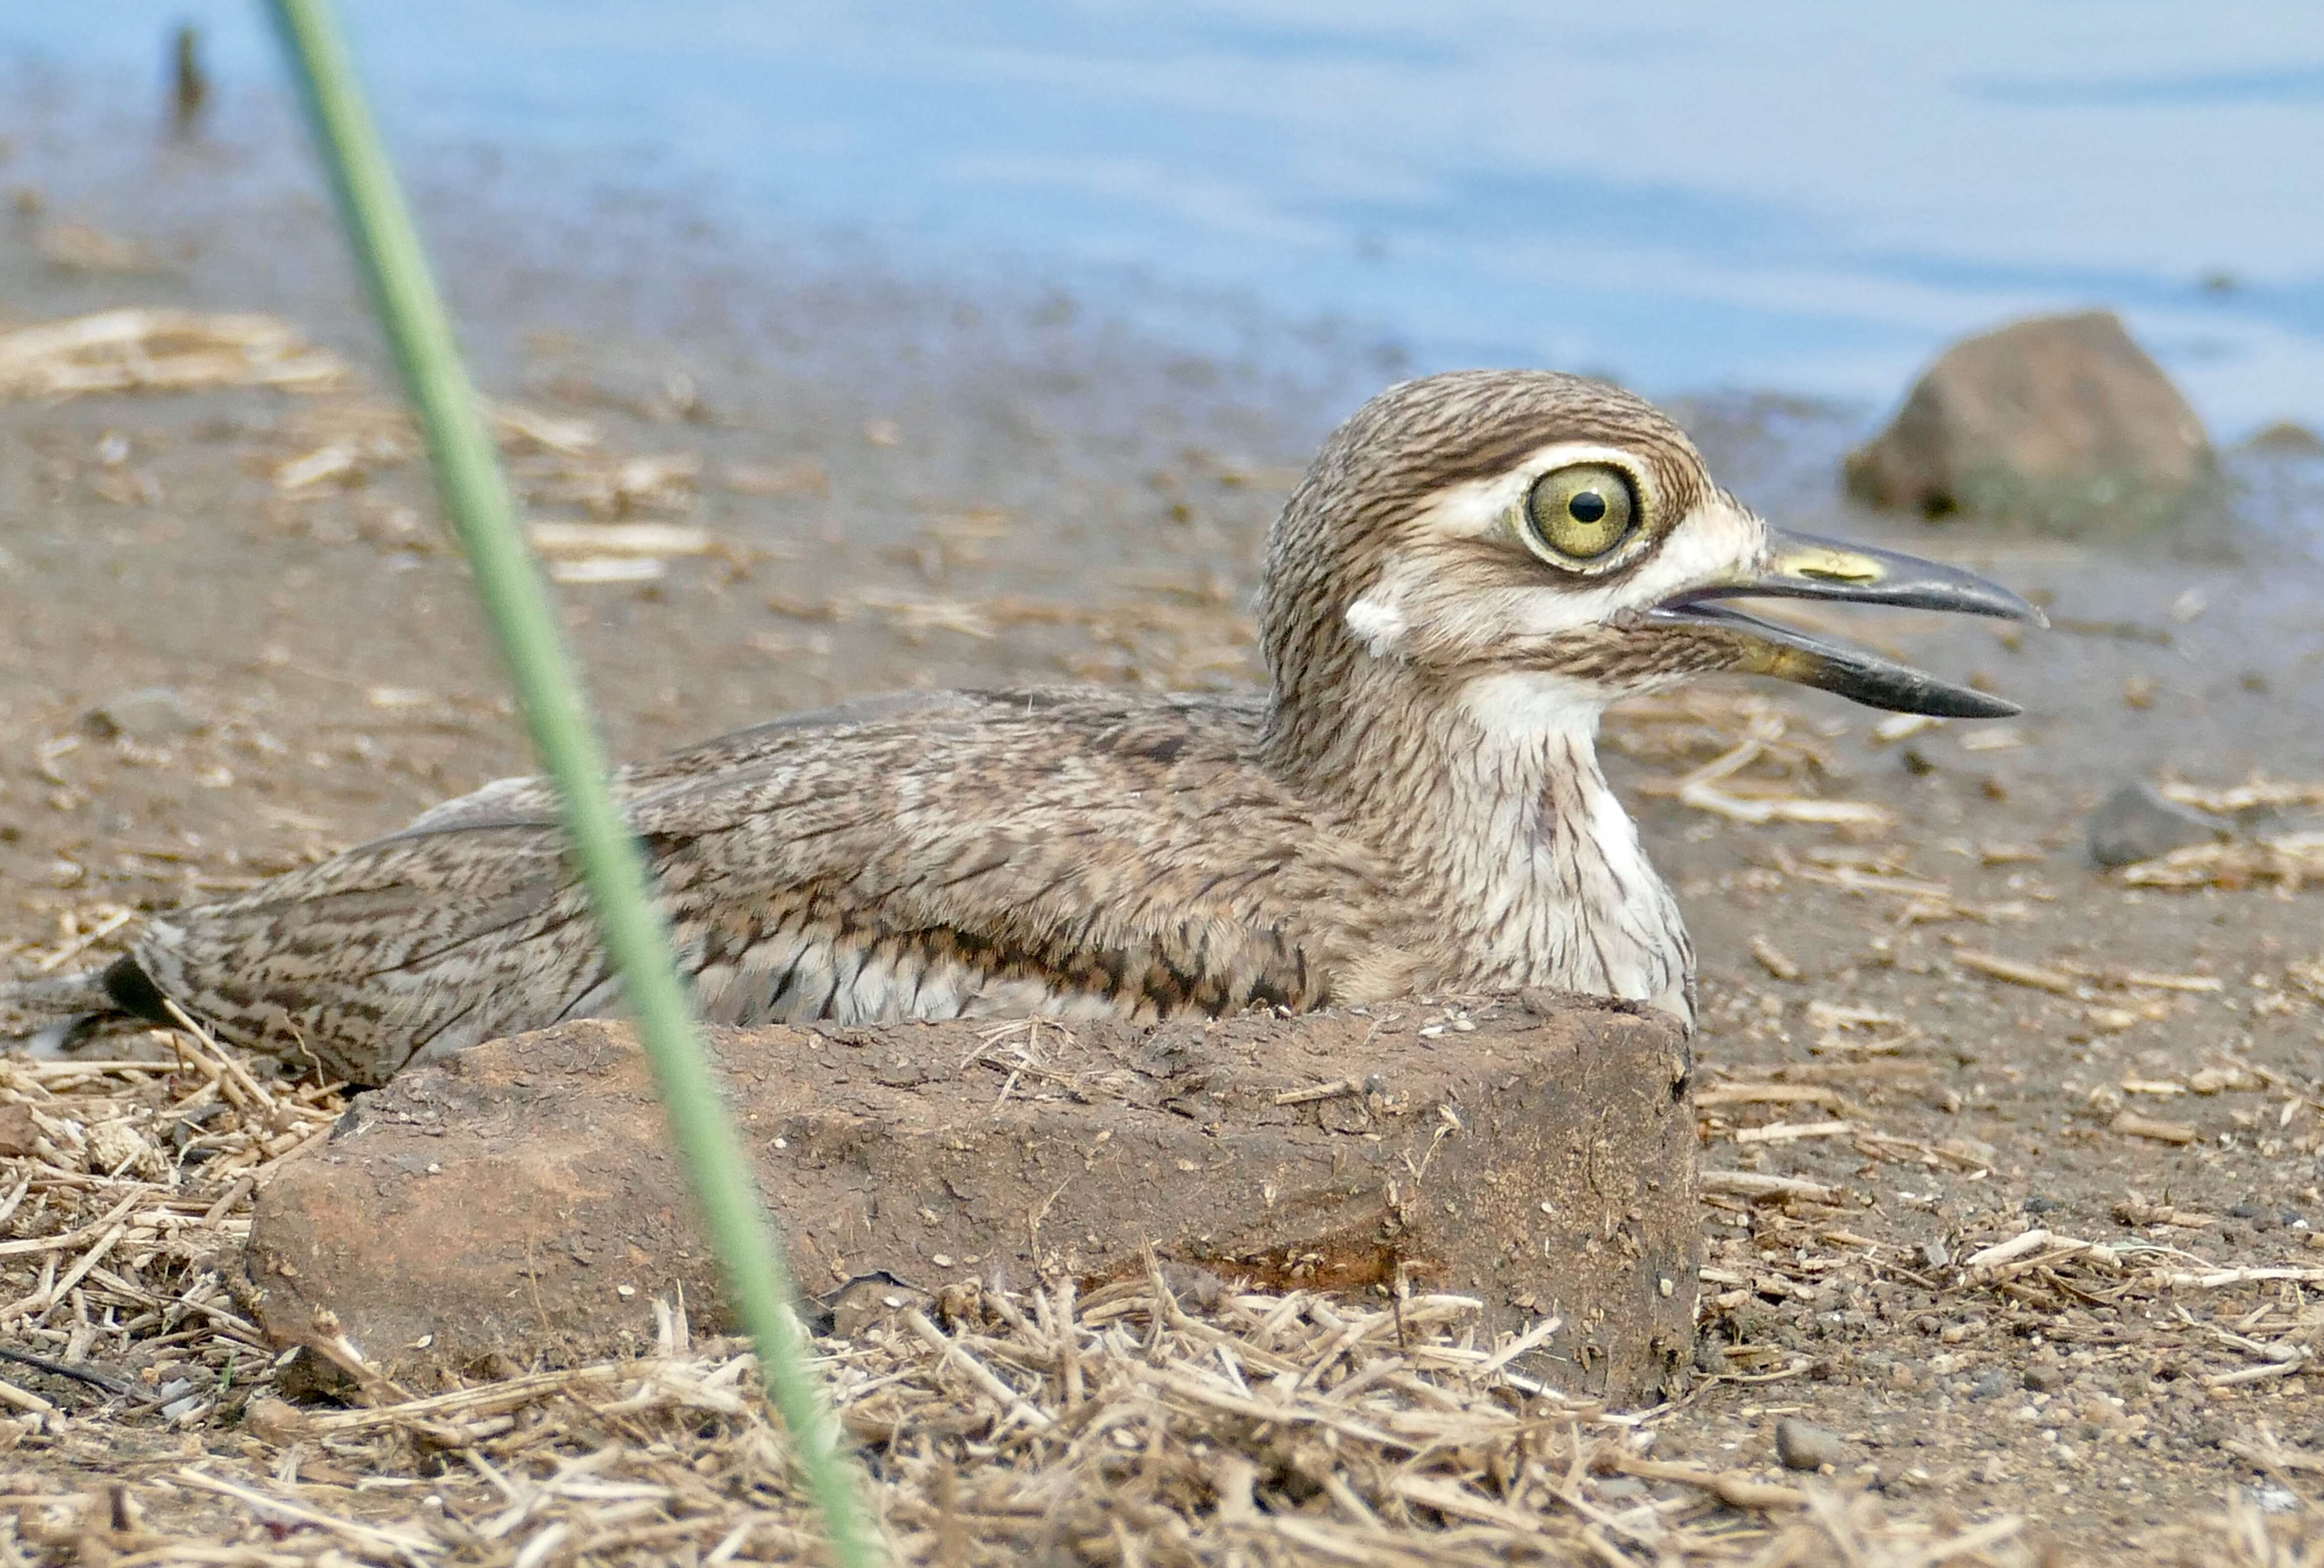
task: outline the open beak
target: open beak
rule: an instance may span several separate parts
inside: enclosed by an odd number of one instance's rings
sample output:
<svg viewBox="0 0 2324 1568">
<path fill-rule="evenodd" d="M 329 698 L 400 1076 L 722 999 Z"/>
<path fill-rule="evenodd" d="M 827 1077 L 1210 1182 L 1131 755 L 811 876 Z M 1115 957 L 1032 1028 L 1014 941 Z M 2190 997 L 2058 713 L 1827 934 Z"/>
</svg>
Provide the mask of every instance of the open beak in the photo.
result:
<svg viewBox="0 0 2324 1568">
<path fill-rule="evenodd" d="M 1949 717 L 2006 717 L 2022 711 L 2009 701 L 1965 687 L 1956 686 L 1898 662 L 1742 613 L 1716 601 L 1752 597 L 1792 597 L 1962 613 L 2046 625 L 2042 611 L 2010 590 L 1956 568 L 1896 552 L 1770 529 L 1772 554 L 1765 569 L 1734 582 L 1689 589 L 1646 613 L 1649 623 L 1730 633 L 1738 650 L 1733 669 L 1827 689 L 1874 707 Z"/>
</svg>

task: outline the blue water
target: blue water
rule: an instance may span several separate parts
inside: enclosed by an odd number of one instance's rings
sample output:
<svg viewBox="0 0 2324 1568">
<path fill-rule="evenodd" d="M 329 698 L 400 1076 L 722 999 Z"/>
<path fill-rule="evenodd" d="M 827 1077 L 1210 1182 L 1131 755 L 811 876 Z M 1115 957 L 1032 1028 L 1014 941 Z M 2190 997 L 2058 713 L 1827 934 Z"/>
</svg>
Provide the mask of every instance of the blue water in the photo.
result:
<svg viewBox="0 0 2324 1568">
<path fill-rule="evenodd" d="M 558 155 L 588 180 L 703 190 L 730 223 L 846 229 L 936 267 L 1003 265 L 1092 290 L 1122 277 L 1232 296 L 1288 318 L 1338 318 L 1404 346 L 1414 365 L 1524 361 L 1609 372 L 1656 393 L 1739 385 L 1886 402 L 1947 339 L 2019 313 L 2101 303 L 2120 309 L 2225 439 L 2281 417 L 2324 426 L 2324 7 L 2305 0 L 2198 6 L 2181 0 L 1971 0 L 1911 7 L 1811 0 L 1729 5 L 1635 0 L 1618 14 L 1558 4 L 1271 0 L 1231 6 L 1169 0 L 889 0 L 858 5 L 622 0 L 346 0 L 366 74 L 407 159 L 486 143 Z M 32 60 L 150 92 L 169 23 L 198 21 L 226 101 L 260 95 L 276 78 L 271 39 L 247 0 L 115 0 L 81 6 L 0 2 L 0 62 Z"/>
</svg>

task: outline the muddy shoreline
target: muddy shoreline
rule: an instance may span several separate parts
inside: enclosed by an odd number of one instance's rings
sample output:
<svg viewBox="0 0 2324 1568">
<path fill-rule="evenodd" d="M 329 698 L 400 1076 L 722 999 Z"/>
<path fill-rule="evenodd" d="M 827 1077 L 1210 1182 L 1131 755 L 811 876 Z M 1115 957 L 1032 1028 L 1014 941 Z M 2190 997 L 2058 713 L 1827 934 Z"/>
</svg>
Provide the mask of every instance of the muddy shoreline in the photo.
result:
<svg viewBox="0 0 2324 1568">
<path fill-rule="evenodd" d="M 2296 978 L 2324 950 L 2323 890 L 2141 890 L 2092 868 L 2080 847 L 2086 813 L 2125 778 L 2324 779 L 2323 464 L 2233 454 L 2217 523 L 2137 551 L 1873 520 L 1841 507 L 1836 458 L 1872 413 L 1732 394 L 1683 405 L 1717 473 L 1762 512 L 1798 527 L 1894 540 L 1982 569 L 2046 602 L 2061 630 L 2022 636 L 1899 615 L 1850 623 L 1868 640 L 2022 700 L 2023 720 L 1883 739 L 1872 715 L 1814 695 L 1743 687 L 1609 726 L 1617 774 L 1702 952 L 1707 1168 L 1801 1178 L 1840 1195 L 1822 1208 L 1714 1202 L 1701 1391 L 1662 1424 L 1659 1453 L 1770 1465 L 1773 1424 L 1798 1413 L 1844 1435 L 1843 1477 L 1905 1508 L 2025 1512 L 2057 1540 L 2116 1552 L 2272 1480 L 2232 1446 L 2263 1426 L 2301 1454 L 2324 1454 L 2324 1412 L 2301 1375 L 2217 1385 L 2235 1358 L 2199 1326 L 2305 1345 L 2319 1321 L 2299 1283 L 2123 1295 L 2064 1268 L 2031 1296 L 1957 1282 L 1949 1260 L 2024 1231 L 2178 1248 L 2194 1269 L 2320 1262 L 2324 1001 Z M 564 612 L 616 751 L 637 757 L 771 715 L 884 689 L 1075 679 L 1180 688 L 1254 681 L 1245 614 L 1266 528 L 1322 429 L 1395 370 L 1392 355 L 1269 327 L 1234 359 L 1194 355 L 1037 286 L 987 298 L 871 258 L 742 255 L 667 204 L 539 220 L 512 253 L 499 205 L 437 195 L 431 211 L 488 392 L 590 438 L 510 444 L 534 518 L 698 528 L 702 546 L 563 586 Z M 78 164 L 19 143 L 0 185 L 25 192 L 0 224 L 0 329 L 116 306 L 265 311 L 349 363 L 342 385 L 313 393 L 244 388 L 0 402 L 0 964 L 103 952 L 120 915 L 244 886 L 526 764 L 521 739 L 326 220 L 311 190 L 221 177 L 190 161 L 141 227 L 134 179 L 56 183 Z M 1745 823 L 1673 799 L 1662 785 L 1748 734 L 1755 715 L 1774 726 L 1757 787 L 1873 807 L 1855 826 Z M 129 265 L 60 260 L 60 223 L 118 238 Z M 182 714 L 147 730 L 95 716 L 159 687 Z M 309 484 L 295 466 L 351 441 L 358 456 Z M 2175 1141 L 2121 1130 L 2126 1109 L 2188 1130 Z M 2033 966 L 2064 984 L 2012 982 L 1984 959 Z"/>
</svg>

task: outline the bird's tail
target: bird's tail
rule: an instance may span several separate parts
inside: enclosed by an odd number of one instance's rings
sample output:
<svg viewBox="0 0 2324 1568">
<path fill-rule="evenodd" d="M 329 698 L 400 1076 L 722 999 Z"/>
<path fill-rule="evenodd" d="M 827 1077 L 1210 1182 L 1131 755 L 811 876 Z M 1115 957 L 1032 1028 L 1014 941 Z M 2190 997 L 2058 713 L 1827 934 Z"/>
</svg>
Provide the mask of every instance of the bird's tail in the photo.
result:
<svg viewBox="0 0 2324 1568">
<path fill-rule="evenodd" d="M 106 971 L 91 971 L 81 973 L 10 983 L 0 983 L 0 1009 L 43 1016 L 66 1016 L 121 1011 L 121 1005 L 107 988 Z"/>
</svg>

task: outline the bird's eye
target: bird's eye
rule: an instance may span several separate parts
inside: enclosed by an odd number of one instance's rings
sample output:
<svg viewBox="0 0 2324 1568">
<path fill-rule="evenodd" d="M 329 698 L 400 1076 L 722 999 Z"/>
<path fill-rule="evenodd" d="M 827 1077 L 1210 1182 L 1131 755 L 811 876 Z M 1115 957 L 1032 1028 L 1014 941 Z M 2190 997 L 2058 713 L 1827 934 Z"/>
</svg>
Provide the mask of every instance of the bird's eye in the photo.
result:
<svg viewBox="0 0 2324 1568">
<path fill-rule="evenodd" d="M 1524 529 L 1528 545 L 1552 561 L 1586 562 L 1605 555 L 1628 537 L 1636 525 L 1638 509 L 1632 480 L 1627 473 L 1609 464 L 1577 464 L 1548 473 L 1536 483 L 1526 501 Z"/>
</svg>

